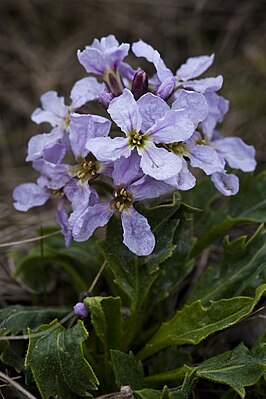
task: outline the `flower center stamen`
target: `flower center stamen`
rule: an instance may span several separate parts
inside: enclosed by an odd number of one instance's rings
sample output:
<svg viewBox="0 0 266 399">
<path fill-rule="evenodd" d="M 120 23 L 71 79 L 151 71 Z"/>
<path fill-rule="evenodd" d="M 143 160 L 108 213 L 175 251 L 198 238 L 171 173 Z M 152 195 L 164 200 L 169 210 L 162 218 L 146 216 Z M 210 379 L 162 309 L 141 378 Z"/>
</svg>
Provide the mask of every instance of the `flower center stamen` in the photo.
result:
<svg viewBox="0 0 266 399">
<path fill-rule="evenodd" d="M 146 140 L 146 136 L 142 134 L 135 131 L 134 131 L 130 133 L 129 141 L 129 145 L 133 147 L 137 146 L 138 147 L 143 147 Z"/>
<path fill-rule="evenodd" d="M 128 192 L 123 188 L 119 188 L 114 195 L 115 199 L 114 197 L 113 203 L 114 207 L 120 212 L 128 208 L 132 205 L 132 197 L 130 193 Z"/>
<path fill-rule="evenodd" d="M 179 142 L 173 142 L 175 143 L 166 144 L 167 149 L 168 149 L 172 152 L 177 155 L 184 155 L 188 153 L 188 146 L 187 148 L 186 144 Z"/>
<path fill-rule="evenodd" d="M 96 176 L 99 170 L 99 163 L 96 161 L 92 160 L 90 161 L 86 161 L 82 162 L 79 164 L 72 167 L 70 167 L 70 173 L 77 177 L 83 183 L 88 180 Z"/>
</svg>

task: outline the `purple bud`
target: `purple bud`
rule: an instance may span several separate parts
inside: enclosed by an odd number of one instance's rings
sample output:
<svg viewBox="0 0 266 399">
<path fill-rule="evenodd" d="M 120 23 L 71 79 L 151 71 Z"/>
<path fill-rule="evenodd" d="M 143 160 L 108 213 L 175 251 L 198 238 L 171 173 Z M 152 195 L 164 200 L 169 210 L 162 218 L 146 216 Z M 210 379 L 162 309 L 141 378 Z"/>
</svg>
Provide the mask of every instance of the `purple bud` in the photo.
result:
<svg viewBox="0 0 266 399">
<path fill-rule="evenodd" d="M 175 77 L 169 77 L 164 80 L 159 87 L 156 93 L 159 97 L 165 100 L 167 100 L 173 92 L 175 85 L 176 82 Z"/>
<path fill-rule="evenodd" d="M 99 104 L 106 110 L 108 108 L 111 101 L 114 97 L 114 95 L 112 93 L 108 92 L 104 92 L 100 94 L 99 95 Z"/>
<path fill-rule="evenodd" d="M 82 302 L 78 302 L 73 308 L 74 312 L 77 316 L 87 317 L 89 313 L 88 309 L 87 308 Z"/>
<path fill-rule="evenodd" d="M 139 70 L 135 75 L 133 79 L 132 86 L 132 92 L 134 96 L 135 100 L 137 100 L 143 95 L 148 92 L 148 76 L 143 70 Z"/>
</svg>

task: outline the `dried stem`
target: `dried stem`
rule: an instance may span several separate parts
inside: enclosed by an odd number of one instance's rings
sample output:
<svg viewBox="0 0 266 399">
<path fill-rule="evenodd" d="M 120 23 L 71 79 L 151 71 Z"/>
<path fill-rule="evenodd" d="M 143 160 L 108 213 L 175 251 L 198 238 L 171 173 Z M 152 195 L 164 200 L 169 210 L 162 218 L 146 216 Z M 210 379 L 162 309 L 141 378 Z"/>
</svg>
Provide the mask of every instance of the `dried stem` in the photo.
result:
<svg viewBox="0 0 266 399">
<path fill-rule="evenodd" d="M 18 383 L 11 378 L 7 376 L 7 375 L 0 371 L 0 379 L 7 382 L 8 384 L 12 386 L 24 395 L 29 399 L 38 399 L 34 396 L 24 388 Z"/>
</svg>

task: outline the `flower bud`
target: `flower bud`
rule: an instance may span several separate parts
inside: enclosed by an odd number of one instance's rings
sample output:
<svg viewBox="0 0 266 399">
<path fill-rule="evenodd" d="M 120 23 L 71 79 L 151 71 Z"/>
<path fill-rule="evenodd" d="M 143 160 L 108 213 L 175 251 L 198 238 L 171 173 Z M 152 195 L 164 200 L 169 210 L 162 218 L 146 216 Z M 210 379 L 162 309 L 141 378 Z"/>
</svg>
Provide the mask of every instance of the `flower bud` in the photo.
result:
<svg viewBox="0 0 266 399">
<path fill-rule="evenodd" d="M 133 79 L 132 86 L 132 92 L 134 96 L 135 100 L 137 100 L 143 95 L 148 92 L 148 76 L 143 70 L 139 70 L 135 75 Z"/>
<path fill-rule="evenodd" d="M 166 100 L 169 98 L 173 91 L 175 86 L 175 77 L 170 77 L 166 79 L 162 82 L 157 91 L 156 94 L 157 95 L 161 98 L 165 100 Z"/>
<path fill-rule="evenodd" d="M 114 97 L 114 95 L 112 93 L 108 92 L 104 92 L 100 94 L 99 95 L 99 104 L 106 110 L 108 108 L 111 101 Z"/>
<path fill-rule="evenodd" d="M 78 302 L 73 308 L 75 314 L 78 316 L 84 317 L 84 318 L 88 316 L 89 312 L 87 308 L 82 302 Z"/>
</svg>

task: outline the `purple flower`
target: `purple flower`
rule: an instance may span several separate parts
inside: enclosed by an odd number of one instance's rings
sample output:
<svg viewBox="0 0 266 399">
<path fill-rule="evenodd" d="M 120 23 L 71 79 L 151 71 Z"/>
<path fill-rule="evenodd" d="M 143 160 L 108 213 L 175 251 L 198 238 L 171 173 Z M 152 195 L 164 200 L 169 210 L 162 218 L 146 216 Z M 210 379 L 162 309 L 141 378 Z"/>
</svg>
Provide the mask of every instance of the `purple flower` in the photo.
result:
<svg viewBox="0 0 266 399">
<path fill-rule="evenodd" d="M 105 72 L 109 70 L 116 70 L 123 60 L 128 54 L 129 49 L 130 45 L 126 43 L 120 45 L 116 39 L 113 35 L 109 35 L 109 36 L 101 38 L 100 40 L 94 39 L 93 43 L 85 48 L 86 49 L 82 51 L 78 50 L 77 55 L 80 63 L 81 63 L 88 73 L 93 73 L 99 75 L 104 75 Z"/>
<path fill-rule="evenodd" d="M 211 179 L 215 186 L 217 190 L 221 192 L 223 195 L 228 196 L 235 195 L 239 190 L 239 180 L 237 176 L 233 174 L 227 174 L 224 172 L 218 172 L 211 175 Z"/>
<path fill-rule="evenodd" d="M 63 97 L 59 97 L 56 91 L 49 91 L 41 96 L 42 108 L 37 108 L 32 115 L 32 120 L 37 123 L 47 122 L 51 124 L 53 128 L 51 132 L 47 134 L 39 134 L 32 137 L 29 142 L 28 147 L 28 155 L 25 161 L 33 161 L 43 156 L 43 152 L 48 148 L 52 147 L 55 143 L 62 142 L 65 136 L 65 132 L 68 131 L 70 120 L 70 115 L 77 109 L 89 101 L 95 100 L 104 90 L 105 86 L 92 77 L 86 77 L 76 82 L 71 91 L 70 97 L 72 101 L 71 106 L 66 106 Z"/>
<path fill-rule="evenodd" d="M 132 94 L 128 89 L 124 89 L 123 94 L 112 101 L 109 106 L 108 111 L 114 121 L 121 129 L 126 134 L 126 138 L 122 137 L 116 137 L 113 139 L 109 137 L 97 138 L 88 141 L 87 147 L 95 156 L 99 161 L 113 161 L 121 157 L 128 158 L 133 150 L 136 148 L 139 155 L 141 157 L 140 166 L 144 173 L 158 180 L 163 180 L 177 174 L 180 170 L 182 166 L 182 162 L 176 157 L 164 148 L 159 148 L 154 144 L 165 143 L 170 143 L 174 141 L 181 141 L 190 137 L 194 130 L 194 125 L 188 117 L 186 110 L 170 110 L 166 102 L 157 96 L 150 93 L 145 94 L 136 102 Z"/>
<path fill-rule="evenodd" d="M 214 54 L 207 56 L 191 57 L 177 70 L 175 76 L 169 68 L 167 68 L 158 51 L 143 41 L 140 40 L 132 45 L 132 50 L 136 56 L 145 58 L 150 62 L 154 64 L 160 82 L 163 82 L 168 79 L 174 77 L 176 82 L 175 85 L 187 89 L 196 91 L 202 93 L 209 91 L 217 91 L 222 87 L 223 79 L 221 75 L 214 78 L 210 78 L 195 80 L 194 79 L 203 73 L 212 65 L 214 58 Z"/>
<path fill-rule="evenodd" d="M 131 251 L 137 255 L 142 256 L 148 255 L 153 251 L 155 244 L 155 239 L 147 220 L 144 216 L 138 213 L 133 206 L 133 202 L 149 198 L 154 198 L 169 190 L 170 186 L 162 182 L 155 180 L 148 176 L 144 176 L 134 182 L 130 182 L 136 178 L 136 160 L 132 163 L 130 159 L 121 158 L 115 162 L 113 176 L 116 189 L 113 198 L 110 202 L 97 203 L 82 210 L 77 217 L 75 211 L 71 215 L 69 221 L 72 231 L 73 236 L 76 241 L 85 241 L 91 236 L 96 228 L 106 225 L 116 210 L 121 216 L 123 231 L 123 242 Z M 133 153 L 132 157 L 137 156 Z M 137 169 L 138 174 L 140 169 Z"/>
</svg>

